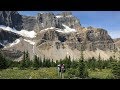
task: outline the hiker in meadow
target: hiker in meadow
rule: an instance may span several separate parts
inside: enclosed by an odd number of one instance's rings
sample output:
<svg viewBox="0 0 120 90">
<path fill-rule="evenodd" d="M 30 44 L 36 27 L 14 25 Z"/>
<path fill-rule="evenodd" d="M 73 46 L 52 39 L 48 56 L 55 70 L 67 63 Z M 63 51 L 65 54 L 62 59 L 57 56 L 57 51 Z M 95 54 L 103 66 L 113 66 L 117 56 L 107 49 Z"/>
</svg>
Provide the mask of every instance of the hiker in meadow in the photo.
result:
<svg viewBox="0 0 120 90">
<path fill-rule="evenodd" d="M 61 64 L 60 64 L 56 67 L 58 67 L 58 76 L 60 77 L 61 68 Z"/>
<path fill-rule="evenodd" d="M 61 66 L 61 78 L 64 78 L 64 74 L 63 74 L 65 71 L 65 65 L 63 63 Z"/>
<path fill-rule="evenodd" d="M 60 78 L 64 78 L 63 72 L 64 74 L 65 71 L 65 65 L 63 64 L 59 64 L 58 67 L 58 75 Z"/>
<path fill-rule="evenodd" d="M 66 72 L 65 71 L 65 65 L 63 64 L 62 63 L 61 68 L 62 73 Z"/>
</svg>

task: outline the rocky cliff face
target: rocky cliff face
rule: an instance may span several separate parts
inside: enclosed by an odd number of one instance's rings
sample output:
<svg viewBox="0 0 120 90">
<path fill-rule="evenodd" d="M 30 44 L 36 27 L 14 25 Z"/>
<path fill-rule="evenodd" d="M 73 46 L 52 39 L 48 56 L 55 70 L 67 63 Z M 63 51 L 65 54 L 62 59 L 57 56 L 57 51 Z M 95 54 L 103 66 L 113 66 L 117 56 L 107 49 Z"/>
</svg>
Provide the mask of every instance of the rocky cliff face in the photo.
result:
<svg viewBox="0 0 120 90">
<path fill-rule="evenodd" d="M 120 38 L 116 38 L 115 40 L 114 38 L 114 43 L 117 48 L 118 51 L 120 51 Z"/>
<path fill-rule="evenodd" d="M 17 30 L 21 30 L 23 28 L 22 25 L 23 21 L 22 23 L 22 17 L 18 12 L 14 11 L 0 11 L 0 25 L 3 25 L 8 26 L 12 28 L 16 28 Z"/>
<path fill-rule="evenodd" d="M 97 48 L 103 50 L 113 50 L 114 48 L 114 43 L 113 45 L 114 42 L 110 36 L 108 34 L 106 30 L 99 28 L 96 29 L 94 28 L 90 29 L 89 28 L 87 32 L 86 30 L 86 41 L 90 43 L 89 46 L 91 50 L 92 47 L 92 50 L 96 50 Z"/>
<path fill-rule="evenodd" d="M 18 38 L 20 37 L 20 36 L 12 32 L 5 31 L 2 29 L 0 29 L 0 42 L 3 46 L 13 42 L 14 41 Z"/>
<path fill-rule="evenodd" d="M 114 42 L 110 36 L 108 34 L 106 30 L 98 28 L 90 28 L 92 29 L 87 28 L 87 30 L 82 33 L 83 34 L 75 32 L 71 33 L 62 33 L 58 32 L 55 30 L 49 30 L 43 33 L 41 34 L 43 34 L 42 41 L 44 43 L 43 41 L 55 41 L 61 43 L 62 46 L 62 43 L 64 43 L 68 45 L 71 49 L 76 49 L 80 50 L 81 48 L 79 47 L 83 46 L 82 49 L 87 50 L 94 51 L 98 49 L 106 51 L 104 50 L 113 50 L 114 48 Z M 56 45 L 60 45 L 61 44 L 56 44 Z M 56 46 L 58 47 L 60 46 Z"/>
<path fill-rule="evenodd" d="M 101 28 L 95 28 L 90 26 L 90 27 L 85 28 L 81 26 L 80 22 L 77 18 L 73 16 L 71 12 L 63 12 L 60 14 L 55 15 L 55 14 L 51 12 L 45 13 L 38 13 L 38 15 L 34 17 L 30 16 L 25 16 L 21 15 L 16 11 L 0 11 L 0 25 L 3 25 L 8 26 L 17 30 L 21 30 L 23 29 L 29 31 L 35 31 L 37 34 L 35 38 L 33 39 L 28 38 L 26 39 L 29 39 L 25 41 L 23 40 L 27 37 L 21 37 L 24 38 L 19 41 L 22 42 L 20 45 L 16 44 L 20 47 L 15 46 L 11 47 L 11 48 L 15 48 L 17 50 L 21 51 L 21 47 L 22 49 L 22 51 L 27 48 L 31 50 L 28 50 L 31 52 L 31 56 L 33 56 L 33 54 L 37 54 L 39 56 L 44 56 L 44 55 L 48 58 L 57 59 L 61 59 L 61 56 L 63 59 L 66 55 L 70 55 L 73 58 L 78 58 L 80 53 L 81 49 L 85 51 L 86 53 L 86 57 L 90 56 L 91 55 L 91 57 L 97 54 L 95 54 L 96 53 L 100 53 L 102 50 L 103 56 L 109 58 L 107 57 L 111 56 L 105 53 L 108 51 L 111 51 L 115 49 L 116 47 L 112 38 L 109 36 L 107 31 Z M 12 32 L 2 30 L 1 28 L 0 30 L 0 47 L 2 47 L 5 42 L 11 43 L 12 42 L 16 39 L 22 36 L 20 36 Z M 34 46 L 34 49 L 31 49 L 27 47 L 30 45 L 30 47 Z M 87 55 L 88 51 L 93 52 L 94 54 L 88 54 Z M 26 44 L 26 41 L 27 41 L 29 42 Z M 7 48 L 8 51 L 10 48 Z M 47 54 L 45 53 L 49 53 L 49 54 Z M 54 53 L 52 54 L 50 54 L 50 53 Z M 28 40 L 32 40 L 30 41 L 29 41 Z M 25 46 L 26 48 L 23 47 Z"/>
<path fill-rule="evenodd" d="M 74 28 L 82 26 L 80 25 L 80 21 L 75 17 L 72 15 L 72 12 L 62 12 L 62 13 L 57 15 L 56 17 L 57 17 L 59 22 L 68 26 L 71 28 Z"/>
<path fill-rule="evenodd" d="M 22 20 L 23 24 L 22 22 L 22 28 L 20 28 L 26 30 L 30 31 L 34 30 L 38 28 L 37 25 L 37 21 L 36 17 L 28 16 L 22 16 Z"/>
<path fill-rule="evenodd" d="M 46 28 L 54 27 L 58 28 L 62 28 L 62 23 L 59 22 L 55 15 L 51 12 L 49 13 L 39 13 L 37 17 L 38 25 L 40 30 Z"/>
<path fill-rule="evenodd" d="M 65 24 L 72 28 L 75 28 L 76 26 L 80 26 L 80 22 L 79 21 L 76 17 L 72 16 L 72 13 L 70 12 L 62 12 L 60 15 L 59 13 L 56 17 L 52 12 L 46 13 L 37 13 L 39 14 L 35 17 L 29 16 L 25 16 L 21 15 L 16 11 L 0 11 L 0 25 L 3 25 L 8 26 L 12 28 L 14 28 L 18 30 L 24 29 L 29 30 L 33 30 L 37 27 L 40 30 L 46 28 L 52 27 L 61 28 L 61 29 L 63 28 L 62 24 Z"/>
</svg>

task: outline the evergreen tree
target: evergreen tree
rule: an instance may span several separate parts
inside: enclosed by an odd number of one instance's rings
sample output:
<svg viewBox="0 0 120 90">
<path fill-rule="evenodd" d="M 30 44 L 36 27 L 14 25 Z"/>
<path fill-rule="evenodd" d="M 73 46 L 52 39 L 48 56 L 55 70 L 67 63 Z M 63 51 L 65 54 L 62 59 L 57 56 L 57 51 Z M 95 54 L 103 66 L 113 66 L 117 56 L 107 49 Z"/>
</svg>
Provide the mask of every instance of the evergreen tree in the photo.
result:
<svg viewBox="0 0 120 90">
<path fill-rule="evenodd" d="M 96 66 L 96 59 L 93 57 L 92 56 L 91 63 L 91 69 L 94 70 L 95 70 Z"/>
<path fill-rule="evenodd" d="M 88 77 L 88 72 L 84 62 L 84 58 L 83 51 L 81 48 L 81 59 L 79 59 L 78 69 L 79 73 L 78 75 L 80 78 L 84 78 Z"/>
<path fill-rule="evenodd" d="M 113 64 L 112 73 L 114 78 L 116 79 L 120 79 L 120 62 Z"/>
<path fill-rule="evenodd" d="M 20 62 L 20 67 L 19 65 L 20 69 L 24 69 L 25 68 L 25 64 L 26 56 L 25 57 L 26 54 L 24 50 L 23 54 L 23 58 Z"/>
<path fill-rule="evenodd" d="M 102 69 L 104 69 L 108 67 L 108 63 L 106 63 L 106 59 L 105 61 L 102 61 Z"/>
<path fill-rule="evenodd" d="M 109 60 L 109 68 L 113 68 L 114 64 L 118 61 L 116 60 L 112 57 L 110 57 Z"/>
<path fill-rule="evenodd" d="M 59 64 L 62 64 L 62 60 L 60 58 Z"/>
<path fill-rule="evenodd" d="M 43 61 L 43 67 L 46 67 L 46 60 L 44 56 Z"/>
<path fill-rule="evenodd" d="M 7 61 L 3 54 L 0 52 L 0 69 L 6 69 L 7 67 Z"/>
<path fill-rule="evenodd" d="M 68 68 L 70 68 L 71 64 L 71 57 L 69 55 L 68 62 Z"/>
<path fill-rule="evenodd" d="M 64 60 L 60 60 L 62 61 L 62 65 L 63 64 L 67 67 L 65 68 L 70 68 L 71 64 L 71 60 L 70 56 L 68 57 L 66 56 Z"/>
<path fill-rule="evenodd" d="M 39 58 L 39 67 L 42 67 L 42 60 L 43 59 Z"/>
<path fill-rule="evenodd" d="M 47 59 L 47 66 L 48 68 L 52 66 L 51 65 L 50 59 Z"/>
<path fill-rule="evenodd" d="M 9 68 L 13 67 L 13 63 L 15 62 L 11 61 L 13 60 L 7 59 L 7 67 Z M 19 65 L 15 66 L 18 67 L 18 66 Z"/>
<path fill-rule="evenodd" d="M 45 61 L 45 67 L 49 67 L 49 60 L 47 58 Z"/>
<path fill-rule="evenodd" d="M 71 62 L 71 68 L 75 69 L 76 67 L 77 69 L 78 65 L 77 61 L 72 60 L 74 61 Z"/>
<path fill-rule="evenodd" d="M 39 68 L 39 61 L 37 56 L 35 54 L 34 56 L 33 67 L 37 69 Z"/>
<path fill-rule="evenodd" d="M 109 59 L 111 62 L 114 61 L 113 57 L 111 55 Z"/>
<path fill-rule="evenodd" d="M 53 67 L 56 67 L 57 66 L 55 62 L 53 60 Z"/>
<path fill-rule="evenodd" d="M 80 78 L 84 78 L 88 77 L 88 72 L 86 68 L 85 64 L 83 60 L 79 60 L 79 68 L 78 66 L 79 76 Z"/>
<path fill-rule="evenodd" d="M 20 69 L 24 69 L 30 67 L 31 63 L 28 51 L 26 53 L 24 50 L 23 54 L 23 58 L 21 62 L 20 60 L 20 67 L 19 65 Z"/>
<path fill-rule="evenodd" d="M 27 51 L 25 56 L 26 56 L 25 60 L 26 58 L 25 63 L 25 67 L 27 68 L 31 66 L 30 56 L 29 55 L 28 51 Z"/>
<path fill-rule="evenodd" d="M 57 59 L 55 65 L 56 63 L 56 67 L 59 63 Z"/>
<path fill-rule="evenodd" d="M 100 53 L 98 59 L 97 64 L 97 68 L 101 70 L 102 70 L 102 63 Z"/>
<path fill-rule="evenodd" d="M 23 55 L 23 59 L 21 59 L 25 61 L 26 59 L 26 52 L 24 50 Z"/>
<path fill-rule="evenodd" d="M 51 65 L 51 67 L 54 67 L 54 63 L 52 58 Z"/>
</svg>

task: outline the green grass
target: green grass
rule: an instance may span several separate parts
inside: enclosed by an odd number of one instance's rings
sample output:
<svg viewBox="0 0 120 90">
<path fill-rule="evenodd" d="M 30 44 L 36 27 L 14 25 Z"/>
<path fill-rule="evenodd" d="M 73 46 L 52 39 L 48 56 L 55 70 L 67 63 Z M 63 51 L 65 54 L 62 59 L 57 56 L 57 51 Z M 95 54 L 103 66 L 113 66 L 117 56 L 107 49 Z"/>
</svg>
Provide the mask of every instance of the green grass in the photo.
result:
<svg viewBox="0 0 120 90">
<path fill-rule="evenodd" d="M 90 79 L 91 78 L 102 79 L 111 79 L 112 78 L 112 74 L 111 69 L 102 69 L 101 71 L 99 70 L 94 70 L 96 71 L 90 70 L 88 70 L 89 74 Z"/>
<path fill-rule="evenodd" d="M 28 70 L 11 69 L 8 69 L 0 71 L 0 79 L 30 79 L 28 78 L 35 79 L 57 79 L 58 78 L 57 73 L 57 72 L 56 68 L 41 68 L 37 70 L 26 69 Z"/>
<path fill-rule="evenodd" d="M 5 69 L 0 71 L 0 79 L 59 79 L 57 71 L 57 68 L 51 68 L 53 67 L 49 68 L 40 68 L 37 70 L 29 69 L 25 70 L 21 70 L 17 68 L 11 69 Z M 88 70 L 89 74 L 89 76 L 90 78 L 103 79 L 111 78 L 112 76 L 111 70 L 109 69 L 103 69 L 102 71 L 96 70 L 97 71 Z M 66 73 L 63 75 L 68 75 Z"/>
</svg>

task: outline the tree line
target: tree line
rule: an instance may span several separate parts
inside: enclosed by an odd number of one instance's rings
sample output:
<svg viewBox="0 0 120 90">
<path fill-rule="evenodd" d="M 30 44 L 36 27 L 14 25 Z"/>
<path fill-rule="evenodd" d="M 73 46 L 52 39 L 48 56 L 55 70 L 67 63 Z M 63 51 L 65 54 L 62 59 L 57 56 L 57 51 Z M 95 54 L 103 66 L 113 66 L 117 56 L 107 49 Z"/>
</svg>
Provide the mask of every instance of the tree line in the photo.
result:
<svg viewBox="0 0 120 90">
<path fill-rule="evenodd" d="M 53 61 L 53 59 L 48 59 L 44 57 L 42 60 L 42 58 L 37 56 L 38 55 L 34 55 L 34 56 L 33 60 L 30 60 L 30 56 L 28 52 L 29 51 L 23 52 L 23 57 L 21 61 L 17 62 L 19 61 L 14 61 L 10 59 L 5 57 L 2 53 L 1 51 L 0 54 L 0 69 L 4 69 L 16 67 L 20 68 L 21 70 L 23 69 L 32 68 L 37 69 L 43 67 L 57 67 L 58 64 L 64 64 L 66 69 L 68 69 L 68 73 L 73 74 L 81 78 L 85 78 L 88 77 L 88 71 L 86 70 L 90 69 L 88 70 L 93 70 L 100 69 L 98 70 L 107 69 L 112 69 L 112 72 L 115 78 L 120 78 L 120 61 L 118 61 L 111 57 L 107 60 L 102 60 L 100 55 L 99 53 L 98 59 L 97 59 L 93 57 L 87 60 L 84 59 L 84 56 L 82 52 L 80 56 L 81 56 L 79 60 L 72 60 L 70 56 L 68 58 L 67 56 L 62 60 L 63 59 L 59 60 Z"/>
</svg>

